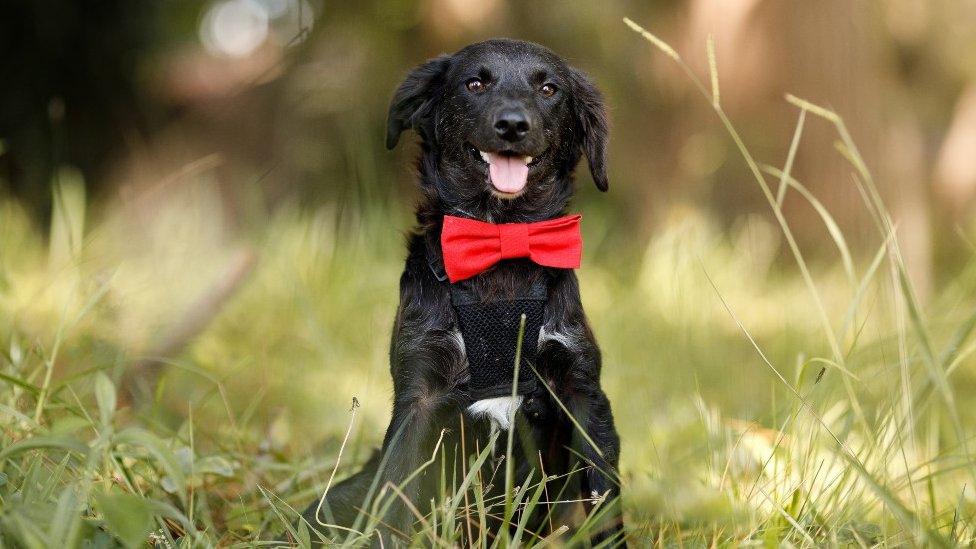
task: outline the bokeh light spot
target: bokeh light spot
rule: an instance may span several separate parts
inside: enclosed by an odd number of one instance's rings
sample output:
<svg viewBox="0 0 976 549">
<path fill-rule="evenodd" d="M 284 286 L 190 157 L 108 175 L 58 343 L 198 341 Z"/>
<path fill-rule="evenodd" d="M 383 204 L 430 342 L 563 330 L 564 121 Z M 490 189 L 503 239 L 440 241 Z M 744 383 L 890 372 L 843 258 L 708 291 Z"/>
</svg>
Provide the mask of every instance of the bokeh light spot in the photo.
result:
<svg viewBox="0 0 976 549">
<path fill-rule="evenodd" d="M 200 40 L 211 54 L 233 57 L 244 57 L 250 54 L 264 42 L 268 35 L 269 19 L 266 7 L 253 0 L 222 0 L 211 5 L 202 19 L 200 27 Z"/>
</svg>

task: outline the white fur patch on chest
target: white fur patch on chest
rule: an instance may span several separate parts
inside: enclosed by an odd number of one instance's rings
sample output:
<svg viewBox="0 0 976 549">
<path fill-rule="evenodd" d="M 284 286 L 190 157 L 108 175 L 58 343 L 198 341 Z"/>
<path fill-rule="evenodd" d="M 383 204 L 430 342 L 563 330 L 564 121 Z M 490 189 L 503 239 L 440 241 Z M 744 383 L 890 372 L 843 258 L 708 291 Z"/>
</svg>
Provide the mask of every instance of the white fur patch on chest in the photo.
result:
<svg viewBox="0 0 976 549">
<path fill-rule="evenodd" d="M 470 415 L 475 418 L 490 418 L 493 427 L 508 430 L 510 427 L 516 411 L 522 403 L 523 398 L 520 394 L 514 397 L 509 396 L 499 397 L 479 400 L 469 406 L 467 410 Z"/>
<path fill-rule="evenodd" d="M 578 346 L 578 334 L 561 331 L 557 328 L 552 326 L 543 326 L 540 330 L 538 338 L 538 345 L 540 349 L 546 342 L 553 341 L 559 343 L 568 350 L 575 351 Z"/>
</svg>

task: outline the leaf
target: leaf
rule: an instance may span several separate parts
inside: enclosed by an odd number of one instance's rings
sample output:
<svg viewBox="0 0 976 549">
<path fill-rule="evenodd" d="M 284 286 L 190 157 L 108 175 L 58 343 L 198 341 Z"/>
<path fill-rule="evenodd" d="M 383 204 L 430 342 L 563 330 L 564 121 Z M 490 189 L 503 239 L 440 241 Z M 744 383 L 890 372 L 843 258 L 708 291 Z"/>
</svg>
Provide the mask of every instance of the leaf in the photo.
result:
<svg viewBox="0 0 976 549">
<path fill-rule="evenodd" d="M 67 547 L 72 547 L 76 545 L 81 523 L 81 513 L 83 506 L 75 487 L 70 485 L 62 491 L 50 523 L 49 534 L 50 542 L 56 546 Z"/>
<path fill-rule="evenodd" d="M 11 384 L 19 387 L 35 395 L 39 393 L 40 389 L 24 380 L 4 373 L 0 373 L 0 380 L 5 381 Z"/>
<path fill-rule="evenodd" d="M 54 436 L 65 436 L 73 434 L 85 428 L 90 428 L 92 424 L 87 418 L 71 415 L 59 418 L 53 421 L 47 430 L 48 434 Z"/>
<path fill-rule="evenodd" d="M 19 544 L 27 549 L 46 549 L 51 546 L 51 543 L 40 525 L 35 521 L 29 519 L 22 514 L 12 514 L 5 518 L 4 522 L 0 524 L 0 533 L 15 532 L 17 536 Z"/>
<path fill-rule="evenodd" d="M 13 417 L 32 428 L 36 428 L 38 425 L 33 419 L 25 415 L 14 408 L 5 404 L 0 403 L 0 414 L 8 415 Z"/>
<path fill-rule="evenodd" d="M 155 526 L 151 504 L 143 498 L 135 494 L 119 493 L 97 493 L 95 497 L 98 508 L 101 512 L 106 527 L 127 547 L 137 547 L 142 546 Z"/>
<path fill-rule="evenodd" d="M 152 513 L 155 517 L 171 519 L 179 523 L 186 532 L 190 533 L 197 532 L 192 522 L 174 506 L 166 502 L 155 500 L 146 500 L 147 505 L 149 505 Z"/>
<path fill-rule="evenodd" d="M 196 462 L 194 466 L 194 471 L 198 474 L 202 474 L 207 473 L 225 477 L 232 477 L 234 474 L 234 464 L 226 458 L 221 456 L 210 456 L 201 459 Z"/>
<path fill-rule="evenodd" d="M 298 541 L 300 547 L 311 547 L 311 541 L 309 531 L 307 526 L 304 521 L 299 521 L 298 526 Z"/>
<path fill-rule="evenodd" d="M 89 450 L 88 446 L 76 439 L 68 437 L 54 436 L 38 436 L 26 439 L 10 445 L 0 451 L 0 461 L 30 450 L 41 449 L 57 449 L 76 452 L 86 456 Z"/>
<path fill-rule="evenodd" d="M 95 395 L 99 410 L 100 418 L 102 425 L 106 426 L 110 424 L 116 408 L 117 398 L 116 389 L 112 381 L 102 372 L 95 373 L 94 387 Z"/>
<path fill-rule="evenodd" d="M 152 433 L 141 428 L 133 427 L 117 433 L 114 438 L 116 444 L 129 444 L 145 448 L 157 461 L 162 469 L 165 476 L 170 478 L 170 484 L 167 490 L 178 494 L 182 502 L 186 502 L 185 492 L 186 480 L 179 460 L 165 441 Z"/>
</svg>

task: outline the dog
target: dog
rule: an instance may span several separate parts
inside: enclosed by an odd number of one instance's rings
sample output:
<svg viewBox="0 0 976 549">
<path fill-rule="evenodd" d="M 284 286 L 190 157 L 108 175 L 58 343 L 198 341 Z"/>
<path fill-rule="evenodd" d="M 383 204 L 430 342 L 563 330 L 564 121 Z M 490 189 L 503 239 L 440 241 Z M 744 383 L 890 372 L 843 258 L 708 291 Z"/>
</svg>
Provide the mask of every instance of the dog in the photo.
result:
<svg viewBox="0 0 976 549">
<path fill-rule="evenodd" d="M 370 500 L 385 487 L 399 487 L 400 495 L 380 516 L 380 535 L 395 541 L 411 536 L 416 516 L 404 500 L 426 510 L 442 485 L 457 486 L 471 455 L 495 438 L 495 457 L 482 465 L 487 497 L 504 493 L 503 474 L 487 484 L 505 455 L 508 430 L 512 430 L 514 484 L 537 483 L 542 473 L 549 476 L 548 499 L 577 503 L 548 502 L 537 507 L 526 528 L 541 536 L 583 511 L 600 505 L 600 526 L 590 529 L 594 542 L 623 543 L 618 473 L 619 443 L 608 398 L 600 387 L 601 354 L 582 307 L 577 277 L 578 242 L 572 240 L 578 218 L 564 216 L 574 193 L 574 168 L 584 154 L 597 189 L 608 190 L 607 162 L 608 120 L 601 94 L 584 74 L 541 45 L 510 39 L 491 39 L 430 60 L 412 70 L 396 90 L 389 109 L 385 146 L 393 150 L 405 130 L 412 129 L 420 136 L 419 179 L 422 196 L 416 211 L 417 229 L 408 239 L 408 255 L 400 283 L 400 299 L 391 341 L 390 358 L 394 390 L 392 417 L 381 448 L 357 474 L 332 487 L 322 501 L 313 502 L 302 516 L 309 527 L 329 534 L 339 533 L 322 524 L 359 528 L 372 509 Z M 500 231 L 501 258 L 472 275 L 456 265 L 445 243 L 481 230 Z M 534 260 L 521 240 L 539 226 L 567 238 L 566 257 Z M 423 468 L 433 454 L 447 456 L 449 464 Z"/>
</svg>

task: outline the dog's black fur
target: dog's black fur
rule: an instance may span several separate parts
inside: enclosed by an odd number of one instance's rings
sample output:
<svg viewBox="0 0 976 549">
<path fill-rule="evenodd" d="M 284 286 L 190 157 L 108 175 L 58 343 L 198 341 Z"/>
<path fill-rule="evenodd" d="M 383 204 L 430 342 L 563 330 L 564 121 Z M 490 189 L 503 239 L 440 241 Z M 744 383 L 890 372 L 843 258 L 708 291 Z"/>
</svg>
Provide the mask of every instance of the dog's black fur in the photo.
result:
<svg viewBox="0 0 976 549">
<path fill-rule="evenodd" d="M 361 509 L 371 510 L 370 496 L 387 484 L 399 485 L 430 458 L 444 428 L 442 448 L 453 463 L 434 465 L 403 487 L 403 495 L 422 510 L 429 510 L 430 501 L 441 485 L 441 472 L 461 476 L 462 447 L 469 455 L 484 447 L 489 436 L 488 420 L 473 421 L 464 411 L 471 402 L 466 390 L 469 374 L 450 297 L 449 283 L 437 274 L 442 267 L 439 237 L 445 213 L 497 223 L 542 221 L 565 214 L 574 190 L 573 170 L 584 153 L 597 188 L 607 191 L 606 154 L 608 123 L 600 93 L 587 78 L 545 47 L 521 41 L 497 39 L 470 45 L 456 53 L 432 59 L 412 70 L 397 90 L 390 106 L 386 145 L 392 149 L 405 129 L 413 129 L 421 136 L 420 181 L 423 197 L 417 209 L 418 230 L 409 238 L 409 252 L 400 282 L 400 300 L 390 350 L 394 393 L 392 418 L 381 449 L 359 473 L 332 488 L 317 518 L 315 501 L 303 515 L 311 527 L 321 529 L 320 522 L 352 527 Z M 541 339 L 535 366 L 539 375 L 586 432 L 584 437 L 542 383 L 524 399 L 515 419 L 515 485 L 521 485 L 533 469 L 531 483 L 540 481 L 540 461 L 546 475 L 565 475 L 548 485 L 548 500 L 584 500 L 584 510 L 590 509 L 597 494 L 612 511 L 605 516 L 596 539 L 622 539 L 617 472 L 619 445 L 609 403 L 600 386 L 601 355 L 583 311 L 575 272 L 541 267 L 527 260 L 506 260 L 470 280 L 474 290 L 484 298 L 525 289 L 539 277 L 550 277 L 543 329 L 560 337 Z M 492 188 L 479 150 L 532 156 L 527 186 L 519 196 L 502 196 Z M 384 539 L 411 534 L 415 517 L 405 504 L 395 503 L 382 517 Z M 564 504 L 547 520 L 548 505 L 541 505 L 528 527 L 543 536 L 551 524 L 562 525 L 574 506 Z M 504 467 L 489 459 L 481 477 L 492 494 L 504 490 Z M 521 123 L 517 136 L 499 127 L 497 121 L 508 113 Z M 496 455 L 504 456 L 504 432 Z"/>
</svg>

